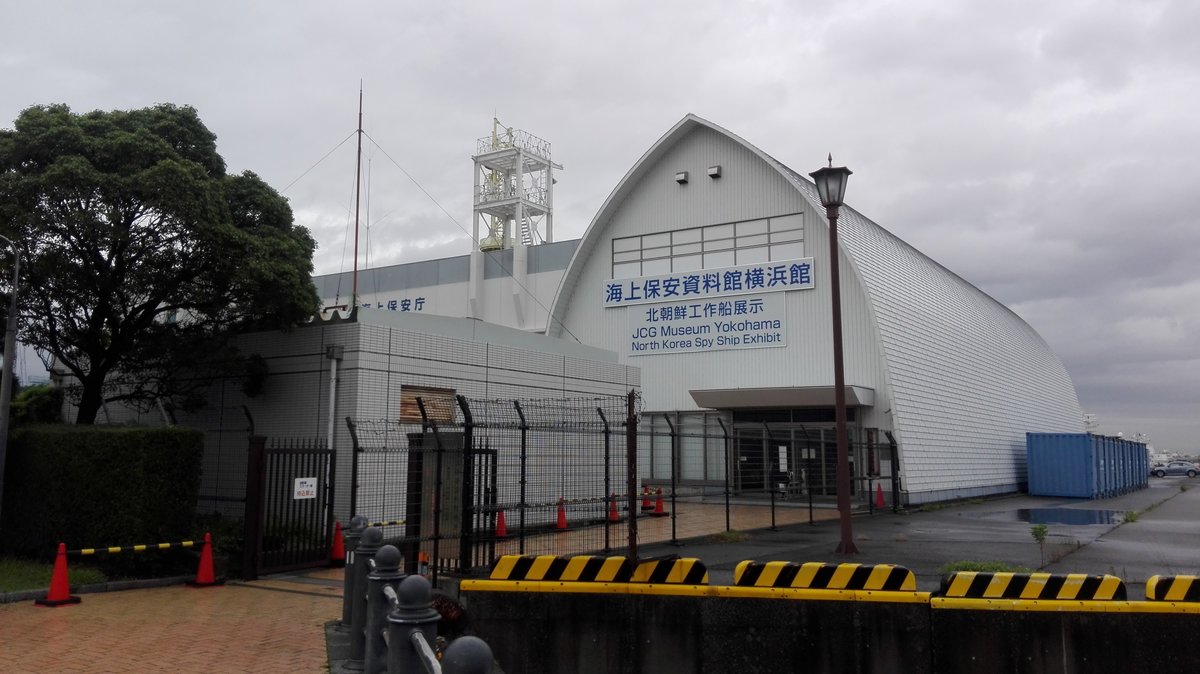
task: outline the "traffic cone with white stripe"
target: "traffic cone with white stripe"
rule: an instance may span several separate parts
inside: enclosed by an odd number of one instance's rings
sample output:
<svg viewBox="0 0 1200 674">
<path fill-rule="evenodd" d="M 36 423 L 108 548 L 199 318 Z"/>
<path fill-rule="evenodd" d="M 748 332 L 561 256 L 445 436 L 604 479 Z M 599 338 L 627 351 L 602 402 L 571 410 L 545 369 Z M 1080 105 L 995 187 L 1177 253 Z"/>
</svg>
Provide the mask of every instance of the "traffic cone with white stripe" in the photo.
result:
<svg viewBox="0 0 1200 674">
<path fill-rule="evenodd" d="M 565 531 L 567 528 L 567 522 L 563 498 L 558 499 L 558 506 L 556 526 L 556 531 Z"/>
<path fill-rule="evenodd" d="M 651 502 L 651 496 L 649 488 L 647 485 L 643 485 L 643 491 L 642 496 L 641 509 L 644 513 L 653 510 L 653 505 Z"/>
<path fill-rule="evenodd" d="M 50 586 L 47 597 L 35 600 L 35 604 L 42 606 L 53 607 L 70 604 L 76 604 L 82 602 L 79 597 L 70 595 L 69 586 L 65 543 L 60 542 L 58 548 Z"/>
<path fill-rule="evenodd" d="M 608 522 L 620 522 L 620 517 L 617 508 L 617 500 L 614 492 L 610 494 L 610 504 L 608 516 Z"/>
</svg>

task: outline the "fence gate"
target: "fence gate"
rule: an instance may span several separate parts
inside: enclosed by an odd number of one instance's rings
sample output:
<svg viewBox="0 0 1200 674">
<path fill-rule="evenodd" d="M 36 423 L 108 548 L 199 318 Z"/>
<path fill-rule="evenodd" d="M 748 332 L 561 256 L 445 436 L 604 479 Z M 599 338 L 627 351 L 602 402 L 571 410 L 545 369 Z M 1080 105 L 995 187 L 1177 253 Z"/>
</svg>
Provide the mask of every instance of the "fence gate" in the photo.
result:
<svg viewBox="0 0 1200 674">
<path fill-rule="evenodd" d="M 250 440 L 248 468 L 243 575 L 248 580 L 264 574 L 328 565 L 329 560 L 332 520 L 334 466 L 333 453 L 321 440 L 273 439 L 268 447 L 267 437 L 253 436 Z"/>
</svg>

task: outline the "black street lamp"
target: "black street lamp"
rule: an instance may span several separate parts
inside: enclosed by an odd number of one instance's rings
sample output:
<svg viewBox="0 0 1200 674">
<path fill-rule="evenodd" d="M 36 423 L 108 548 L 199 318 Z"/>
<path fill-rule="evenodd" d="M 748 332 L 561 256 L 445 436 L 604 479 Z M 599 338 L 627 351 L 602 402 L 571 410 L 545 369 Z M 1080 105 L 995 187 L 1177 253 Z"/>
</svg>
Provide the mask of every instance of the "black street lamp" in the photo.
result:
<svg viewBox="0 0 1200 674">
<path fill-rule="evenodd" d="M 835 552 L 843 554 L 855 554 L 859 552 L 853 541 L 850 506 L 850 486 L 843 356 L 842 324 L 837 225 L 840 207 L 843 203 L 848 177 L 852 172 L 844 167 L 833 167 L 831 154 L 828 167 L 824 167 L 810 174 L 816 185 L 822 204 L 826 209 L 830 232 L 830 263 L 834 360 L 835 409 L 837 448 L 837 464 L 836 468 L 837 498 L 841 529 L 841 540 Z"/>
</svg>

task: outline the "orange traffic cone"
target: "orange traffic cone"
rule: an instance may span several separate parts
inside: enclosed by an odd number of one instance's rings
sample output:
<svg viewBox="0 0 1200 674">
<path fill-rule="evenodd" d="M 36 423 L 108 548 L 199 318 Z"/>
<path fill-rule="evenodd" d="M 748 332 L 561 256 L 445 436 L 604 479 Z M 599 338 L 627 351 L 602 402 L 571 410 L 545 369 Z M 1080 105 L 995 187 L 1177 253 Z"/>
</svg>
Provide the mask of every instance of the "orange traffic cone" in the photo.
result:
<svg viewBox="0 0 1200 674">
<path fill-rule="evenodd" d="M 47 598 L 34 600 L 36 605 L 52 607 L 68 604 L 77 604 L 82 600 L 78 597 L 70 595 L 66 557 L 66 544 L 60 542 L 58 548 L 50 586 Z"/>
<path fill-rule="evenodd" d="M 558 506 L 556 528 L 557 531 L 563 531 L 567 529 L 567 522 L 563 499 L 561 497 L 558 501 Z"/>
<path fill-rule="evenodd" d="M 648 486 L 644 485 L 643 488 L 641 508 L 643 512 L 649 511 L 653 509 L 650 493 Z"/>
<path fill-rule="evenodd" d="M 344 568 L 346 561 L 346 553 L 344 545 L 344 539 L 340 521 L 335 521 L 333 540 L 331 545 L 330 560 L 330 568 Z"/>
<path fill-rule="evenodd" d="M 427 553 L 421 550 L 418 555 L 418 571 L 419 575 L 426 576 L 430 575 L 429 562 L 429 558 Z"/>
<path fill-rule="evenodd" d="M 610 495 L 610 504 L 608 516 L 608 522 L 620 522 L 620 517 L 617 510 L 615 492 Z"/>
<path fill-rule="evenodd" d="M 875 507 L 881 509 L 886 507 L 885 501 L 881 484 L 877 484 L 877 489 L 875 501 Z"/>
<path fill-rule="evenodd" d="M 657 496 L 654 510 L 649 515 L 655 517 L 661 517 L 669 515 L 669 512 L 664 511 L 662 490 L 660 487 L 657 491 Z"/>
<path fill-rule="evenodd" d="M 218 584 L 215 578 L 213 563 L 211 533 L 205 532 L 204 542 L 196 575 L 195 580 L 186 584 L 192 587 L 206 587 Z"/>
<path fill-rule="evenodd" d="M 508 537 L 504 511 L 501 509 L 498 514 L 495 532 L 495 537 L 498 539 L 503 539 Z"/>
</svg>

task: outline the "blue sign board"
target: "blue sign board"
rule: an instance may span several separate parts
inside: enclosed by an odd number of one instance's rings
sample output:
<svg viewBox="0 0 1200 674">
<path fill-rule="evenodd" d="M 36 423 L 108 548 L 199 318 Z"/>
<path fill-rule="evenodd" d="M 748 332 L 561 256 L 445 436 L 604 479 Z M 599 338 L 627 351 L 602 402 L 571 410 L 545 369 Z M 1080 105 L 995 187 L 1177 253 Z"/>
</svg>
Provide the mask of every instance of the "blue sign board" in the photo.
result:
<svg viewBox="0 0 1200 674">
<path fill-rule="evenodd" d="M 814 285 L 813 258 L 803 258 L 794 260 L 758 263 L 729 267 L 607 281 L 603 290 L 603 307 L 610 308 L 650 303 L 691 301 L 696 303 L 740 295 L 793 290 L 812 289 Z"/>
</svg>

